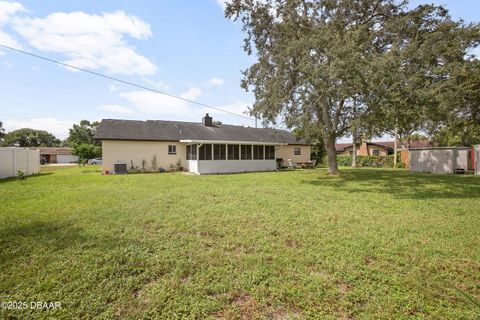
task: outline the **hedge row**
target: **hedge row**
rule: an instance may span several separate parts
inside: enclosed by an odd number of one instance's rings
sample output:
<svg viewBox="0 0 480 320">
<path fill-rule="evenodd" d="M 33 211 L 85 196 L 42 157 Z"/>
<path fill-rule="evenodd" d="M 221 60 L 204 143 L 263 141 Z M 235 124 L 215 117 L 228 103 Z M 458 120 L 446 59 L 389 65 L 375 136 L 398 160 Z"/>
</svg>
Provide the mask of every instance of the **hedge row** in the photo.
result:
<svg viewBox="0 0 480 320">
<path fill-rule="evenodd" d="M 387 156 L 357 156 L 357 163 L 358 167 L 386 168 L 393 168 L 394 158 L 392 154 Z M 346 166 L 350 167 L 352 164 L 352 157 L 347 155 L 337 155 L 337 162 L 338 166 Z M 404 163 L 401 163 L 401 159 L 400 154 L 397 158 L 397 167 L 404 167 Z"/>
</svg>

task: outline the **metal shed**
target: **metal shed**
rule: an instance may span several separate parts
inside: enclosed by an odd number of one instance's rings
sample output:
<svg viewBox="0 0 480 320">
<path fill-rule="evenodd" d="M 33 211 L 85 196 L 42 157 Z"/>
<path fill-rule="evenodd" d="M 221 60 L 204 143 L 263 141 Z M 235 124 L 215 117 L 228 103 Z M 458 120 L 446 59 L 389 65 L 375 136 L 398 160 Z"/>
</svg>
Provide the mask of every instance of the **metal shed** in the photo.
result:
<svg viewBox="0 0 480 320">
<path fill-rule="evenodd" d="M 427 148 L 417 148 L 409 149 L 409 156 L 410 170 L 417 172 L 444 173 L 455 173 L 456 170 L 462 170 L 465 172 L 474 168 L 472 157 L 472 147 L 429 147 Z"/>
</svg>

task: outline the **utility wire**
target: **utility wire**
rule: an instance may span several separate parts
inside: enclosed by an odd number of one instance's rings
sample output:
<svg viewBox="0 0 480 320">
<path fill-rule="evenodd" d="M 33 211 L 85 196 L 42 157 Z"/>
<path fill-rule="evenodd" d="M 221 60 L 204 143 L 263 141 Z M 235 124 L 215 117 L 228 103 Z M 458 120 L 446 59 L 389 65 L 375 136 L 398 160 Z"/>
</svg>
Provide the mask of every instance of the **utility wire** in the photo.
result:
<svg viewBox="0 0 480 320">
<path fill-rule="evenodd" d="M 255 120 L 247 116 L 239 114 L 226 110 L 216 107 L 211 106 L 203 103 L 188 99 L 161 91 L 142 85 L 138 84 L 97 72 L 82 68 L 69 64 L 53 59 L 22 50 L 5 45 L 0 43 L 0 47 L 1 47 L 20 53 L 53 63 L 70 68 L 88 73 L 96 76 L 101 77 L 121 83 L 153 92 L 194 104 L 226 113 L 247 119 L 251 121 L 255 121 Z"/>
</svg>

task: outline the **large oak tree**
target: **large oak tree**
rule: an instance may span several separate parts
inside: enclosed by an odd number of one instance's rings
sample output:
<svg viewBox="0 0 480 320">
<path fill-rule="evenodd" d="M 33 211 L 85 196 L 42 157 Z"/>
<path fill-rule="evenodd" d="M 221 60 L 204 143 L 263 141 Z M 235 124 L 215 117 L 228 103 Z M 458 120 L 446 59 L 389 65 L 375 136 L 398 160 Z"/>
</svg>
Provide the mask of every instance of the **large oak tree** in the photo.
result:
<svg viewBox="0 0 480 320">
<path fill-rule="evenodd" d="M 440 9 L 408 11 L 406 1 L 384 0 L 326 0 L 322 1 L 292 0 L 234 0 L 226 6 L 226 16 L 242 22 L 246 36 L 244 48 L 248 54 L 255 54 L 259 60 L 244 72 L 243 88 L 254 91 L 256 99 L 251 111 L 253 115 L 260 117 L 266 122 L 274 122 L 281 117 L 289 127 L 298 127 L 308 123 L 308 128 L 320 128 L 328 154 L 328 172 L 334 174 L 338 172 L 335 145 L 336 139 L 350 132 L 352 124 L 358 123 L 358 119 L 381 122 L 380 114 L 395 119 L 396 108 L 421 102 L 427 97 L 421 90 L 434 76 L 430 77 L 431 66 L 438 67 L 439 61 L 425 50 L 420 55 L 423 76 L 414 72 L 406 77 L 396 77 L 403 67 L 401 59 L 408 53 L 425 49 L 424 42 L 416 40 L 414 31 L 421 29 L 426 32 L 421 36 L 442 50 L 442 46 L 448 48 L 450 38 L 436 29 L 449 26 L 451 30 L 460 26 L 441 22 L 450 20 Z M 413 98 L 408 95 L 409 89 L 405 84 L 415 83 Z M 413 37 L 408 46 L 403 45 L 403 39 Z M 414 68 L 413 63 L 406 68 Z"/>
</svg>

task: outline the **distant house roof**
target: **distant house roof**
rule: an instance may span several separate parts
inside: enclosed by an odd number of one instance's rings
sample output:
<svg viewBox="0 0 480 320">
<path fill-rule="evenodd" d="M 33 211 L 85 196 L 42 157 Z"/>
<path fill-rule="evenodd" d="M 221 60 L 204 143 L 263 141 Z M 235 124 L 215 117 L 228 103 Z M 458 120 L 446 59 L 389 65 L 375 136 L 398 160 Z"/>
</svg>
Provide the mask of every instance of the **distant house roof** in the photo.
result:
<svg viewBox="0 0 480 320">
<path fill-rule="evenodd" d="M 368 142 L 368 145 L 374 145 L 379 146 L 384 148 L 393 150 L 394 146 L 394 141 L 384 141 L 382 142 Z M 337 152 L 339 152 L 343 151 L 348 148 L 353 146 L 353 144 L 351 143 L 339 143 L 335 145 L 336 147 Z"/>
<path fill-rule="evenodd" d="M 41 155 L 42 154 L 59 155 L 72 155 L 72 148 L 64 147 L 30 147 L 30 149 L 35 150 L 39 150 Z"/>
<path fill-rule="evenodd" d="M 173 121 L 153 120 L 142 121 L 128 120 L 105 119 L 102 120 L 95 136 L 99 140 L 127 140 L 150 141 L 178 141 L 182 140 L 213 141 L 269 142 L 274 143 L 297 144 L 308 144 L 302 139 L 298 139 L 291 133 L 284 130 L 265 128 L 254 128 L 241 126 L 218 124 L 211 126 L 207 126 L 201 123 Z"/>
<path fill-rule="evenodd" d="M 354 144 L 350 143 L 338 143 L 334 146 L 336 147 L 336 151 L 339 152 L 343 151 L 347 148 L 351 147 Z"/>
<path fill-rule="evenodd" d="M 410 148 L 420 148 L 431 147 L 435 146 L 434 142 L 430 140 L 419 140 L 413 141 L 414 140 L 410 141 Z M 368 145 L 374 145 L 383 147 L 392 150 L 394 149 L 394 141 L 378 141 L 374 142 L 368 142 Z M 347 148 L 352 147 L 352 143 L 338 143 L 337 145 L 336 143 L 336 148 L 337 152 L 341 152 L 345 150 Z M 405 142 L 399 142 L 398 144 L 398 148 L 401 148 L 403 146 L 407 147 L 408 141 L 403 141 Z"/>
</svg>

